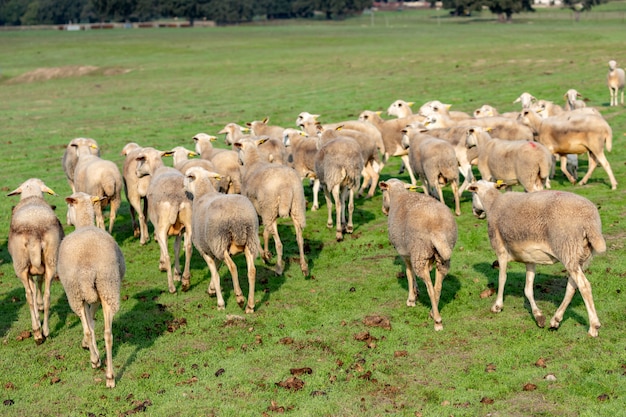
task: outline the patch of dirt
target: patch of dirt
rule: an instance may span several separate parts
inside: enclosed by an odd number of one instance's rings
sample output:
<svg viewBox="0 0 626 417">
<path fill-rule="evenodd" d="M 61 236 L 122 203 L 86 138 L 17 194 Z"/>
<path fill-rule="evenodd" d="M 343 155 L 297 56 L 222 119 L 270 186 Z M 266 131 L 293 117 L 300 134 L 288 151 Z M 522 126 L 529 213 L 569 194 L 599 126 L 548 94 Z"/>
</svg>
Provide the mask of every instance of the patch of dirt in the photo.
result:
<svg viewBox="0 0 626 417">
<path fill-rule="evenodd" d="M 29 83 L 33 82 L 46 81 L 51 79 L 77 77 L 93 74 L 101 74 L 107 76 L 118 75 L 127 73 L 131 71 L 130 69 L 118 68 L 102 68 L 95 66 L 66 66 L 62 67 L 39 68 L 13 78 L 7 81 L 8 84 Z"/>
</svg>

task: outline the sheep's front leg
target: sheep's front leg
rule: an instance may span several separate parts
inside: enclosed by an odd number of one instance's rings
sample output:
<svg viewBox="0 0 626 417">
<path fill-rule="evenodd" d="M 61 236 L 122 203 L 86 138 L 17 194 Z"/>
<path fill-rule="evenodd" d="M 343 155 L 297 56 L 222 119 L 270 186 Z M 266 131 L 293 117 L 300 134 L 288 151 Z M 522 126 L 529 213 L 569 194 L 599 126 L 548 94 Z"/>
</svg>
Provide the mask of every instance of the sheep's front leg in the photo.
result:
<svg viewBox="0 0 626 417">
<path fill-rule="evenodd" d="M 566 177 L 570 182 L 571 184 L 575 184 L 576 183 L 576 179 L 571 175 L 567 169 L 567 159 L 566 155 L 561 155 L 560 158 L 560 166 L 561 170 Z M 591 175 L 589 172 L 594 170 L 591 168 L 592 160 L 590 157 L 589 162 L 589 169 L 588 174 Z M 594 162 L 594 168 L 596 164 Z"/>
<path fill-rule="evenodd" d="M 192 253 L 192 242 L 191 233 L 192 235 L 191 227 L 186 226 L 184 230 L 184 242 L 183 242 L 185 254 L 185 259 L 184 268 L 182 276 L 182 283 L 181 287 L 182 291 L 188 291 L 190 284 L 190 265 Z M 189 225 L 192 223 L 188 223 Z"/>
<path fill-rule="evenodd" d="M 412 185 L 416 185 L 417 181 L 415 175 L 413 171 L 413 167 L 411 167 L 408 154 L 406 154 L 401 156 L 401 159 L 409 174 L 410 180 Z"/>
<path fill-rule="evenodd" d="M 461 213 L 460 208 L 460 199 L 459 194 L 460 196 L 459 188 L 457 180 L 452 180 L 451 185 L 452 190 L 454 199 L 455 207 L 455 215 L 460 216 Z"/>
<path fill-rule="evenodd" d="M 528 300 L 530 304 L 533 315 L 535 318 L 538 326 L 541 328 L 545 327 L 545 323 L 546 319 L 542 312 L 537 305 L 534 298 L 534 286 L 535 270 L 536 266 L 535 264 L 527 263 L 526 266 L 526 278 L 524 290 L 525 295 Z"/>
<path fill-rule="evenodd" d="M 508 258 L 507 253 L 503 252 L 498 254 L 499 273 L 498 282 L 498 288 L 496 300 L 494 304 L 492 305 L 491 310 L 494 313 L 498 313 L 502 311 L 503 305 L 503 299 L 504 289 L 507 278 L 507 274 L 506 270 L 507 268 Z"/>
<path fill-rule="evenodd" d="M 313 205 L 311 209 L 313 211 L 317 211 L 319 208 L 319 198 L 318 196 L 321 184 L 318 178 L 313 179 L 313 187 L 312 191 L 313 197 Z"/>
<path fill-rule="evenodd" d="M 598 337 L 598 330 L 601 326 L 595 307 L 592 294 L 591 286 L 580 266 L 576 271 L 571 271 L 568 280 L 568 284 L 566 288 L 566 293 L 563 301 L 551 321 L 551 328 L 556 329 L 562 320 L 565 310 L 571 301 L 575 292 L 576 288 L 578 288 L 585 304 L 588 313 L 589 325 L 590 325 L 588 334 L 593 337 Z"/>
</svg>

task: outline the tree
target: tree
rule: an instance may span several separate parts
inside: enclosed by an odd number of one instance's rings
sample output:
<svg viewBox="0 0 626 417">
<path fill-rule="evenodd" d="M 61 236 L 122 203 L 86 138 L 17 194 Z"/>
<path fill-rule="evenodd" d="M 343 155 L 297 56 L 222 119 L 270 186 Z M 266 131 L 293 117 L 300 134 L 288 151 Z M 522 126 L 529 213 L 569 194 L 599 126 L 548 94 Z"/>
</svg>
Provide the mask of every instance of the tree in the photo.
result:
<svg viewBox="0 0 626 417">
<path fill-rule="evenodd" d="M 491 12 L 499 16 L 499 21 L 504 22 L 504 21 L 509 22 L 511 21 L 513 13 L 518 13 L 522 11 L 534 11 L 531 4 L 531 0 L 487 0 L 487 4 L 486 4 Z"/>
<path fill-rule="evenodd" d="M 564 6 L 569 8 L 574 11 L 575 15 L 575 20 L 578 21 L 580 17 L 580 13 L 584 11 L 588 11 L 592 9 L 593 6 L 601 4 L 606 2 L 609 0 L 563 0 Z"/>
</svg>

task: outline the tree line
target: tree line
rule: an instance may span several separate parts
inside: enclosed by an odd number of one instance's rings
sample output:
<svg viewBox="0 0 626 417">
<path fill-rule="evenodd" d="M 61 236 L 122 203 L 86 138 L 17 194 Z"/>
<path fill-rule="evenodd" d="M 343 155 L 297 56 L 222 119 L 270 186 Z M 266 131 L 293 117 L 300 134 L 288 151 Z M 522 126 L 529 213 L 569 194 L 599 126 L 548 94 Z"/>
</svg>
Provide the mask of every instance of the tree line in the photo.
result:
<svg viewBox="0 0 626 417">
<path fill-rule="evenodd" d="M 312 18 L 318 13 L 327 19 L 343 19 L 359 13 L 373 5 L 373 0 L 0 0 L 0 25 L 57 25 L 71 23 L 122 22 L 137 22 L 176 17 L 187 20 L 192 24 L 197 19 L 214 21 L 218 24 L 229 24 L 252 21 L 257 15 L 269 19 Z M 443 8 L 450 10 L 452 14 L 463 16 L 488 8 L 491 12 L 501 16 L 502 21 L 509 21 L 514 13 L 525 11 L 532 11 L 533 0 L 442 0 Z M 588 10 L 593 6 L 608 0 L 563 0 L 564 4 L 577 12 Z M 435 0 L 429 0 L 430 6 L 435 7 Z"/>
</svg>

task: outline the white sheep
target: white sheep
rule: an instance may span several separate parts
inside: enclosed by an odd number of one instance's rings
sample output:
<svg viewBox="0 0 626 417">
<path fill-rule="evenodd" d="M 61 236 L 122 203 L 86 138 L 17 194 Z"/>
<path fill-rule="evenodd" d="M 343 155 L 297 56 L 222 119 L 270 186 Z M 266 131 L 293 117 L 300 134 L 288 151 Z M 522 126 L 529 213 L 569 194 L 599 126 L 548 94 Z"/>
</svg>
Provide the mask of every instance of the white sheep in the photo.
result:
<svg viewBox="0 0 626 417">
<path fill-rule="evenodd" d="M 224 140 L 226 144 L 232 147 L 236 142 L 245 137 L 250 132 L 250 128 L 242 126 L 236 123 L 231 122 L 226 124 L 217 134 L 225 134 Z"/>
<path fill-rule="evenodd" d="M 423 124 L 429 129 L 436 128 L 463 127 L 481 127 L 488 130 L 492 136 L 507 140 L 533 140 L 533 130 L 529 127 L 516 120 L 507 117 L 497 116 L 467 119 L 460 120 L 456 121 L 444 115 L 436 115 L 434 114 L 427 117 Z"/>
<path fill-rule="evenodd" d="M 410 307 L 415 306 L 418 293 L 418 289 L 415 275 L 419 276 L 425 284 L 431 303 L 431 316 L 434 320 L 434 328 L 437 332 L 443 329 L 442 320 L 438 307 L 444 278 L 449 270 L 452 253 L 458 237 L 457 226 L 453 216 L 444 204 L 426 195 L 408 191 L 404 183 L 397 179 L 392 178 L 379 184 L 383 194 L 382 212 L 388 216 L 388 234 L 390 243 L 395 247 L 405 264 L 409 292 L 406 304 Z M 431 268 L 435 265 L 435 282 L 433 287 L 431 279 Z"/>
<path fill-rule="evenodd" d="M 442 185 L 450 184 L 455 202 L 455 214 L 460 215 L 458 160 L 453 146 L 448 141 L 431 136 L 423 128 L 410 125 L 404 129 L 403 145 L 409 149 L 410 168 L 422 179 L 426 193 L 439 198 L 440 202 L 445 203 L 442 190 Z"/>
<path fill-rule="evenodd" d="M 69 143 L 66 148 L 64 154 L 62 158 L 62 164 L 64 171 L 72 192 L 75 192 L 74 179 L 74 173 L 78 160 L 78 156 L 75 149 L 76 140 L 88 141 L 89 145 L 89 150 L 93 155 L 100 156 L 100 149 L 97 143 L 94 139 L 90 138 L 76 138 Z"/>
<path fill-rule="evenodd" d="M 490 311 L 496 313 L 502 311 L 504 288 L 507 277 L 507 265 L 509 261 L 525 263 L 526 267 L 526 281 L 524 291 L 539 327 L 545 327 L 545 318 L 534 300 L 533 285 L 536 264 L 553 264 L 560 261 L 564 266 L 568 276 L 564 299 L 549 323 L 552 329 L 557 329 L 577 287 L 580 292 L 588 312 L 589 322 L 589 336 L 597 337 L 600 324 L 594 305 L 590 284 L 583 272 L 591 260 L 593 254 L 605 252 L 606 248 L 605 240 L 602 235 L 601 220 L 595 204 L 585 198 L 572 193 L 560 191 L 544 191 L 533 193 L 508 192 L 500 193 L 496 184 L 482 180 L 471 185 L 469 190 L 473 192 L 473 204 L 475 215 L 486 214 L 490 241 L 498 259 L 499 273 L 497 298 Z"/>
<path fill-rule="evenodd" d="M 229 269 L 233 283 L 237 302 L 241 308 L 245 305 L 245 313 L 253 313 L 255 305 L 254 296 L 256 273 L 254 262 L 260 251 L 258 214 L 248 198 L 237 194 L 220 194 L 212 184 L 212 180 L 219 179 L 219 174 L 207 171 L 200 167 L 191 167 L 185 173 L 184 188 L 193 195 L 192 226 L 192 238 L 194 245 L 206 262 L 211 274 L 211 279 L 208 290 L 208 294 L 216 294 L 218 309 L 223 311 L 225 304 L 221 290 L 218 268 L 219 262 L 224 261 Z M 246 259 L 248 283 L 249 290 L 247 304 L 239 284 L 237 266 L 231 257 L 240 253 L 244 253 Z"/>
<path fill-rule="evenodd" d="M 82 347 L 89 349 L 92 368 L 99 368 L 101 363 L 96 341 L 94 317 L 98 306 L 102 306 L 104 322 L 104 336 L 106 355 L 106 387 L 111 388 L 115 387 L 112 347 L 113 343 L 112 322 L 115 314 L 119 311 L 121 282 L 125 274 L 126 267 L 123 254 L 113 237 L 94 225 L 94 204 L 98 204 L 101 198 L 81 192 L 77 192 L 66 198 L 70 220 L 76 229 L 63 239 L 59 249 L 58 260 L 58 274 L 65 291 L 70 307 L 80 318 L 83 329 Z"/>
<path fill-rule="evenodd" d="M 621 92 L 621 104 L 624 105 L 624 89 L 625 81 L 626 77 L 624 69 L 618 68 L 615 60 L 610 60 L 608 64 L 609 64 L 609 71 L 607 75 L 607 85 L 609 89 L 610 93 L 610 106 L 617 106 L 619 97 Z"/>
<path fill-rule="evenodd" d="M 125 156 L 122 173 L 126 197 L 129 203 L 133 232 L 135 238 L 139 237 L 141 246 L 147 243 L 150 239 L 147 221 L 147 208 L 146 195 L 151 176 L 145 176 L 142 178 L 137 177 L 136 171 L 137 161 L 136 157 L 144 149 L 136 143 L 130 142 L 121 150 L 121 155 Z"/>
<path fill-rule="evenodd" d="M 184 175 L 188 169 L 192 167 L 200 167 L 210 172 L 214 172 L 220 174 L 219 180 L 213 177 L 211 179 L 212 184 L 217 190 L 217 191 L 226 193 L 231 183 L 230 178 L 226 175 L 221 175 L 214 165 L 210 160 L 199 158 L 188 159 L 197 155 L 197 153 L 189 150 L 182 146 L 177 146 L 171 150 L 173 159 L 174 167 Z"/>
<path fill-rule="evenodd" d="M 96 223 L 98 227 L 105 229 L 104 218 L 102 212 L 103 208 L 110 206 L 109 223 L 109 233 L 112 233 L 117 211 L 121 204 L 121 194 L 123 186 L 123 179 L 119 169 L 115 163 L 111 161 L 103 159 L 92 153 L 92 149 L 93 145 L 89 139 L 80 138 L 72 141 L 70 144 L 78 157 L 74 174 L 74 185 L 76 191 L 84 192 L 88 194 L 101 197 L 100 203 L 96 207 Z"/>
<path fill-rule="evenodd" d="M 193 138 L 195 145 L 195 149 L 202 159 L 206 159 L 211 161 L 215 167 L 216 172 L 220 173 L 223 177 L 227 177 L 230 181 L 226 193 L 240 193 L 241 187 L 241 172 L 238 154 L 236 150 L 226 149 L 214 148 L 211 142 L 215 141 L 217 137 L 203 133 L 198 133 Z"/>
<path fill-rule="evenodd" d="M 519 112 L 509 112 L 501 113 L 494 107 L 488 104 L 484 104 L 473 112 L 474 118 L 488 117 L 492 117 L 497 116 L 510 118 L 515 119 L 519 116 Z"/>
<path fill-rule="evenodd" d="M 51 206 L 42 197 L 43 192 L 56 196 L 54 191 L 44 184 L 42 180 L 35 178 L 30 178 L 6 196 L 20 195 L 20 201 L 13 209 L 11 219 L 7 247 L 12 259 L 14 271 L 24 286 L 31 317 L 32 328 L 36 344 L 42 344 L 49 335 L 50 285 L 57 272 L 57 255 L 60 243 L 64 236 L 63 229 Z M 43 310 L 43 327 L 40 321 L 39 310 Z"/>
<path fill-rule="evenodd" d="M 451 119 L 455 121 L 463 120 L 473 118 L 468 114 L 461 111 L 450 111 L 451 104 L 445 104 L 437 100 L 424 103 L 419 109 L 418 114 L 424 117 L 427 117 L 433 115 L 440 115 Z"/>
<path fill-rule="evenodd" d="M 388 107 L 387 112 L 388 116 L 394 116 L 398 118 L 402 118 L 410 116 L 413 114 L 411 107 L 415 102 L 407 102 L 400 99 L 395 101 Z"/>
<path fill-rule="evenodd" d="M 308 178 L 312 183 L 312 191 L 313 201 L 311 210 L 315 211 L 319 209 L 319 204 L 318 195 L 321 184 L 315 173 L 315 158 L 317 154 L 317 140 L 309 137 L 304 131 L 290 128 L 284 129 L 284 144 L 290 150 L 292 160 L 290 166 L 300 175 L 301 179 Z"/>
<path fill-rule="evenodd" d="M 527 92 L 523 92 L 518 98 L 513 101 L 513 104 L 517 103 L 521 103 L 522 109 L 526 109 L 530 107 L 537 99 L 529 93 Z"/>
<path fill-rule="evenodd" d="M 566 155 L 588 153 L 589 157 L 588 171 L 578 184 L 582 185 L 586 184 L 598 163 L 603 167 L 608 174 L 612 189 L 617 189 L 617 182 L 614 176 L 610 165 L 604 154 L 604 148 L 610 151 L 612 147 L 612 129 L 603 117 L 594 115 L 573 113 L 563 116 L 555 116 L 543 119 L 534 111 L 527 109 L 520 114 L 520 120 L 533 129 L 536 134 L 536 140 L 546 146 L 551 153 L 561 156 L 561 169 L 571 183 L 577 182 L 566 168 Z"/>
<path fill-rule="evenodd" d="M 335 225 L 337 241 L 342 241 L 344 229 L 349 234 L 353 232 L 354 192 L 359 189 L 360 176 L 364 166 L 360 145 L 355 140 L 348 137 L 335 137 L 332 129 L 321 130 L 317 137 L 318 145 L 318 151 L 315 162 L 315 171 L 323 187 L 328 212 L 327 223 L 328 229 L 333 227 L 332 209 L 334 200 L 336 214 Z M 333 139 L 327 140 L 326 134 Z M 346 219 L 346 209 L 348 214 Z M 348 200 L 346 208 L 346 199 Z"/>
<path fill-rule="evenodd" d="M 573 89 L 569 89 L 564 95 L 565 102 L 566 102 L 565 106 L 565 110 L 568 111 L 577 109 L 581 109 L 586 107 L 585 101 L 577 99 L 582 96 L 577 90 Z"/>
<path fill-rule="evenodd" d="M 540 143 L 532 141 L 512 141 L 493 138 L 481 128 L 469 128 L 467 134 L 466 147 L 478 147 L 477 166 L 482 178 L 489 181 L 502 180 L 510 186 L 520 184 L 528 192 L 543 190 L 544 186 L 550 189 L 549 176 L 552 164 L 552 156 L 549 150 Z"/>
<path fill-rule="evenodd" d="M 252 136 L 267 136 L 276 139 L 281 140 L 283 136 L 284 127 L 275 125 L 269 125 L 269 117 L 265 117 L 264 119 L 260 121 L 256 120 L 251 122 L 247 122 L 246 125 L 250 130 Z"/>
<path fill-rule="evenodd" d="M 136 173 L 139 178 L 149 175 L 151 177 L 146 196 L 148 203 L 148 216 L 155 230 L 155 236 L 160 248 L 159 270 L 167 271 L 168 289 L 170 293 L 176 293 L 176 288 L 173 281 L 181 281 L 180 258 L 180 249 L 181 241 L 184 237 L 185 264 L 182 274 L 182 290 L 187 291 L 190 285 L 190 261 L 192 253 L 192 203 L 183 187 L 184 175 L 175 168 L 165 166 L 161 157 L 172 152 L 159 151 L 153 148 L 145 148 L 136 156 L 137 164 Z M 171 259 L 168 250 L 168 236 L 175 236 L 174 251 L 174 273 L 172 273 Z"/>
<path fill-rule="evenodd" d="M 250 199 L 262 221 L 264 242 L 263 259 L 268 261 L 271 257 L 269 250 L 269 235 L 272 234 L 274 240 L 277 257 L 275 271 L 277 275 L 281 275 L 284 269 L 283 258 L 283 245 L 279 237 L 277 219 L 290 217 L 294 226 L 300 258 L 300 267 L 304 276 L 308 276 L 309 272 L 308 265 L 304 252 L 303 230 L 306 226 L 306 204 L 302 182 L 299 176 L 293 168 L 284 165 L 265 162 L 259 154 L 258 147 L 265 139 L 259 139 L 255 141 L 248 139 L 235 143 L 242 166 L 242 184 L 241 193 Z"/>
</svg>

